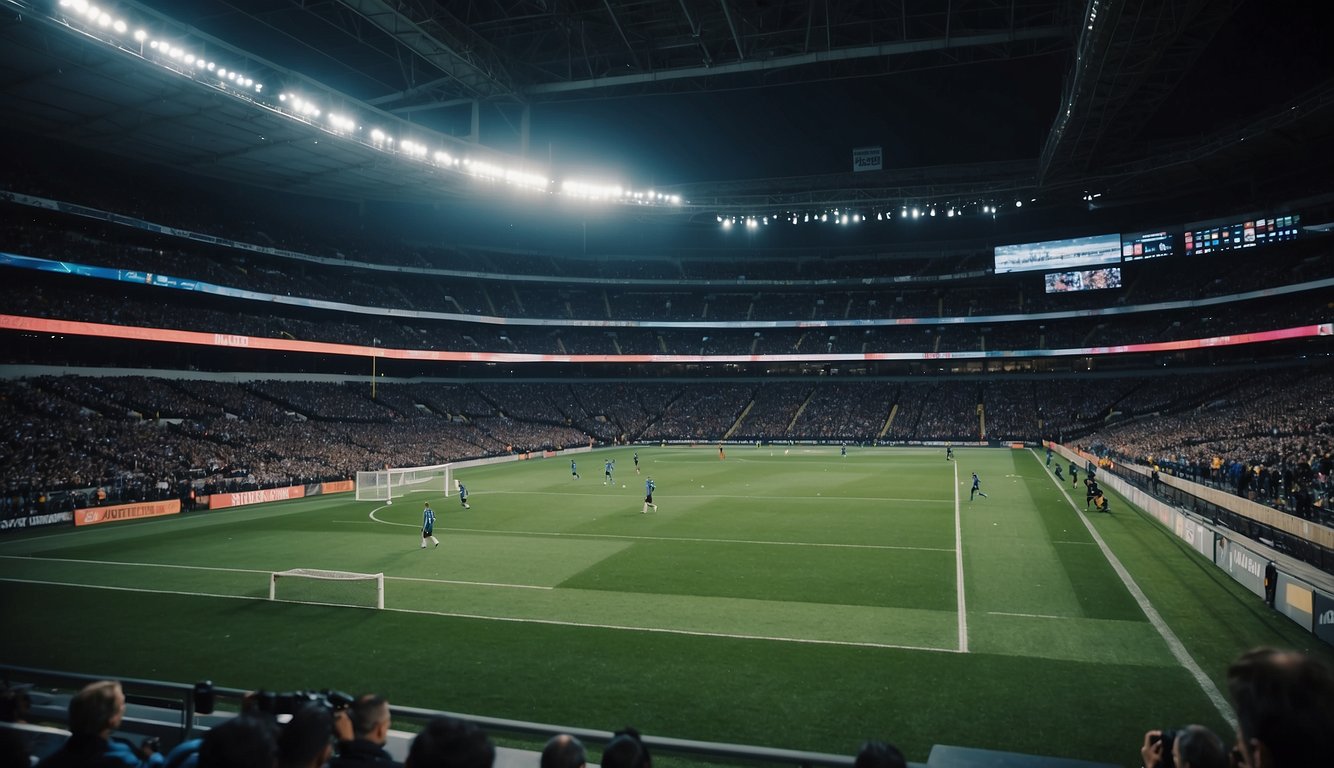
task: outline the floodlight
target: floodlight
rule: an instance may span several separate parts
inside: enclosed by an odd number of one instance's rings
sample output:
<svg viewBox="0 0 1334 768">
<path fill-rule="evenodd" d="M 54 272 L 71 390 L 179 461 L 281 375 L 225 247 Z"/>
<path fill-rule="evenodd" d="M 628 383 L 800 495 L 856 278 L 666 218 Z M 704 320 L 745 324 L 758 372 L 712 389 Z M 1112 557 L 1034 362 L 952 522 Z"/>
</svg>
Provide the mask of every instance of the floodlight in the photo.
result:
<svg viewBox="0 0 1334 768">
<path fill-rule="evenodd" d="M 142 29 L 139 29 L 135 31 L 133 36 L 135 40 L 141 43 L 147 39 L 147 35 L 146 31 Z"/>
<path fill-rule="evenodd" d="M 908 209 L 904 206 L 901 211 L 901 217 L 906 218 L 908 215 Z"/>
<path fill-rule="evenodd" d="M 1017 200 L 1015 203 L 1016 208 L 1020 208 L 1023 204 L 1022 200 Z"/>
<path fill-rule="evenodd" d="M 206 64 L 206 69 L 211 72 L 215 70 L 215 63 L 210 61 Z M 284 94 L 281 98 L 285 98 Z"/>
<path fill-rule="evenodd" d="M 828 218 L 828 214 L 821 214 L 820 219 L 821 222 L 827 222 Z"/>
<path fill-rule="evenodd" d="M 767 226 L 769 222 L 768 216 L 764 216 L 766 217 L 763 217 L 763 224 Z"/>
<path fill-rule="evenodd" d="M 101 12 L 95 5 L 88 4 L 78 10 L 91 19 L 96 19 Z"/>
<path fill-rule="evenodd" d="M 721 221 L 723 228 L 727 229 L 731 227 L 732 223 L 731 219 L 722 219 Z"/>
<path fill-rule="evenodd" d="M 849 220 L 849 216 L 846 214 L 844 214 L 839 221 L 840 224 L 847 224 Z"/>
<path fill-rule="evenodd" d="M 194 64 L 195 59 L 195 55 L 187 53 L 184 57 L 184 62 L 188 65 Z"/>
<path fill-rule="evenodd" d="M 154 40 L 150 42 L 150 48 L 155 50 L 159 48 L 159 42 L 156 40 Z"/>
<path fill-rule="evenodd" d="M 810 220 L 810 215 L 808 212 L 804 217 L 804 222 L 809 222 Z"/>
<path fill-rule="evenodd" d="M 218 68 L 216 73 L 219 78 L 225 78 L 228 72 L 225 68 Z"/>
<path fill-rule="evenodd" d="M 114 21 L 112 26 L 114 30 L 118 33 L 122 34 L 126 32 L 128 28 L 126 22 L 119 20 Z"/>
<path fill-rule="evenodd" d="M 954 217 L 955 213 L 955 209 L 954 208 L 950 208 L 947 212 L 947 217 Z"/>
<path fill-rule="evenodd" d="M 918 208 L 914 207 L 912 210 L 912 217 L 915 219 L 919 217 L 920 215 L 920 211 Z"/>
<path fill-rule="evenodd" d="M 97 23 L 103 27 L 107 27 L 111 25 L 112 19 L 109 14 L 105 13 L 101 13 L 97 18 Z"/>
<path fill-rule="evenodd" d="M 884 220 L 884 216 L 883 212 L 877 212 L 877 219 L 878 221 L 882 221 Z"/>
</svg>

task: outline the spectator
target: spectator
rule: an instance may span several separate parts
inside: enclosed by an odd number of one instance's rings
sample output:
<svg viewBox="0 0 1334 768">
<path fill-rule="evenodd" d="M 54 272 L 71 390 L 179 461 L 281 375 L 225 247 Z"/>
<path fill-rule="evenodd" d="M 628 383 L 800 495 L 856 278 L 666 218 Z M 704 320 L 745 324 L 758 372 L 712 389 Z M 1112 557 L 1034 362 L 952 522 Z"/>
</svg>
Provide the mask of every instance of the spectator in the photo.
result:
<svg viewBox="0 0 1334 768">
<path fill-rule="evenodd" d="M 898 748 L 885 742 L 874 740 L 870 740 L 863 743 L 854 761 L 854 768 L 906 768 L 906 761 L 904 756 Z"/>
<path fill-rule="evenodd" d="M 394 768 L 399 765 L 385 749 L 391 724 L 391 715 L 388 702 L 384 697 L 374 694 L 364 694 L 357 698 L 348 711 L 351 730 L 350 737 L 339 742 L 337 756 L 330 761 L 330 768 Z"/>
<path fill-rule="evenodd" d="M 1228 687 L 1238 721 L 1234 762 L 1240 768 L 1325 768 L 1334 754 L 1334 672 L 1319 660 L 1298 652 L 1259 648 L 1243 654 L 1228 669 Z"/>
<path fill-rule="evenodd" d="M 651 768 L 652 763 L 651 756 L 638 731 L 632 727 L 616 732 L 615 737 L 608 744 L 604 751 L 601 764 L 605 768 Z"/>
<path fill-rule="evenodd" d="M 409 768 L 491 768 L 495 755 L 495 748 L 488 736 L 473 723 L 449 717 L 443 716 L 431 720 L 413 740 L 405 765 Z"/>
<path fill-rule="evenodd" d="M 71 735 L 63 746 L 40 763 L 41 768 L 63 768 L 96 764 L 106 766 L 128 766 L 139 768 L 163 765 L 163 758 L 149 741 L 141 748 L 137 748 L 126 739 L 111 736 L 123 720 L 127 701 L 120 683 L 113 681 L 99 681 L 87 685 L 72 698 L 69 705 L 69 726 Z"/>
<path fill-rule="evenodd" d="M 559 734 L 551 738 L 546 744 L 541 754 L 540 768 L 580 768 L 586 765 L 586 751 L 584 746 L 578 738 L 567 734 Z"/>
<path fill-rule="evenodd" d="M 334 728 L 334 715 L 328 708 L 319 703 L 308 703 L 295 712 L 290 721 L 283 726 L 277 741 L 278 768 L 321 768 L 333 754 Z"/>
<path fill-rule="evenodd" d="M 198 754 L 198 768 L 268 768 L 276 765 L 277 750 L 274 724 L 265 717 L 243 714 L 209 730 L 202 740 Z"/>
</svg>

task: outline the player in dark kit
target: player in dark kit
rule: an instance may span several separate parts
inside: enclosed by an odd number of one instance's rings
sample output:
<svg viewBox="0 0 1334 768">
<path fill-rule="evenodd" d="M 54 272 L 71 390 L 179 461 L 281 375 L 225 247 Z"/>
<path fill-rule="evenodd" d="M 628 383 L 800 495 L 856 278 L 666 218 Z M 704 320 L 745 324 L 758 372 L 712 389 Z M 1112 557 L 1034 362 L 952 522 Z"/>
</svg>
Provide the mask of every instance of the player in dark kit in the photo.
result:
<svg viewBox="0 0 1334 768">
<path fill-rule="evenodd" d="M 975 494 L 987 499 L 987 494 L 980 489 L 980 480 L 976 472 L 972 472 L 972 484 L 970 494 L 970 501 L 972 501 Z"/>
</svg>

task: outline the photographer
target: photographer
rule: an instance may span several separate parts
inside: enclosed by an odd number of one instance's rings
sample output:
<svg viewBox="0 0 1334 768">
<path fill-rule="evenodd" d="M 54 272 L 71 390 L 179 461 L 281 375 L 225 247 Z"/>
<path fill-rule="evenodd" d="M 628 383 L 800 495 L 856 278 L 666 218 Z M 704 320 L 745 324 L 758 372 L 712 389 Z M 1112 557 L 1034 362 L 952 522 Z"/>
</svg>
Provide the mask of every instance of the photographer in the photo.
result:
<svg viewBox="0 0 1334 768">
<path fill-rule="evenodd" d="M 1205 726 L 1191 725 L 1179 730 L 1151 730 L 1146 733 L 1141 751 L 1144 768 L 1228 768 L 1228 757 L 1222 740 Z"/>
<path fill-rule="evenodd" d="M 339 733 L 338 755 L 329 762 L 330 768 L 398 768 L 400 764 L 395 761 L 385 749 L 391 724 L 391 715 L 388 702 L 384 697 L 374 694 L 363 694 L 356 699 L 347 711 L 346 732 Z"/>
</svg>

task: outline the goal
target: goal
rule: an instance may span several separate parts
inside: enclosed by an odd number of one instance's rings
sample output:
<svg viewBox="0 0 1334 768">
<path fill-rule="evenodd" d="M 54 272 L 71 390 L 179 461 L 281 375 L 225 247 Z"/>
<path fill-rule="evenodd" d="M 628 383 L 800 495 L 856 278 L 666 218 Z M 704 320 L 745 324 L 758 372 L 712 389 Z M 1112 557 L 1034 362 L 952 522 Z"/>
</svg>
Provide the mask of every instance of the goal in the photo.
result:
<svg viewBox="0 0 1334 768">
<path fill-rule="evenodd" d="M 384 573 L 369 574 L 313 569 L 293 569 L 285 571 L 270 573 L 269 597 L 270 601 L 278 601 L 363 607 L 384 608 Z"/>
<path fill-rule="evenodd" d="M 357 472 L 356 484 L 356 500 L 390 501 L 418 491 L 427 492 L 448 496 L 453 494 L 451 464 Z"/>
</svg>

